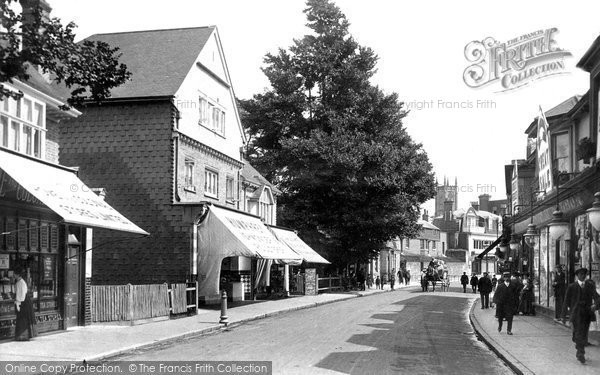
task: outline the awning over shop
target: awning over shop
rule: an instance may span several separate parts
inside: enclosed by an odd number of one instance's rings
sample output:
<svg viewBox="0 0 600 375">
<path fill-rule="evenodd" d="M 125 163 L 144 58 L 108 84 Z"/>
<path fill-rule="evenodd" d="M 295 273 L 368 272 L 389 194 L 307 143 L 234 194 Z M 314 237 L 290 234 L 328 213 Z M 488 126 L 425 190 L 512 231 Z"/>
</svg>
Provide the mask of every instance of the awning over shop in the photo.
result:
<svg viewBox="0 0 600 375">
<path fill-rule="evenodd" d="M 0 195 L 13 194 L 17 200 L 30 201 L 34 198 L 38 200 L 62 218 L 66 223 L 83 225 L 83 226 L 116 230 L 147 235 L 149 234 L 137 226 L 118 212 L 99 197 L 78 178 L 75 172 L 66 168 L 59 166 L 37 161 L 5 151 L 0 150 L 0 190 Z M 24 194 L 25 190 L 29 194 Z"/>
<path fill-rule="evenodd" d="M 233 210 L 218 207 L 214 205 L 209 205 L 209 209 L 205 219 L 198 226 L 198 277 L 200 282 L 199 295 L 211 300 L 219 295 L 219 278 L 222 260 L 227 257 L 240 256 L 277 260 L 282 263 L 293 264 L 298 264 L 302 263 L 302 258 L 274 236 L 264 223 L 256 216 Z"/>
<path fill-rule="evenodd" d="M 278 227 L 268 226 L 275 234 L 277 238 L 288 246 L 308 263 L 317 263 L 330 264 L 330 262 L 325 259 L 309 246 L 301 239 L 298 236 L 293 230 L 286 229 Z"/>
<path fill-rule="evenodd" d="M 490 251 L 494 248 L 501 242 L 502 238 L 502 236 L 501 236 L 496 239 L 496 240 L 477 256 L 477 258 L 481 259 Z"/>
</svg>

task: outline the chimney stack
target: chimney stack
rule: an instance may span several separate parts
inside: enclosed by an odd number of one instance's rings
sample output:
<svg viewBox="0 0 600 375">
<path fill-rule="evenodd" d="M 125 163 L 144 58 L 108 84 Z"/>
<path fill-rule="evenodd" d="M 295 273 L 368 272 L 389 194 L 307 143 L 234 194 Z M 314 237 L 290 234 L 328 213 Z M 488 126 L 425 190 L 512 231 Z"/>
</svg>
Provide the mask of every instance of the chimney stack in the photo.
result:
<svg viewBox="0 0 600 375">
<path fill-rule="evenodd" d="M 479 195 L 479 205 L 481 210 L 490 212 L 489 201 L 491 197 L 489 194 L 481 194 L 483 195 Z"/>
<path fill-rule="evenodd" d="M 473 202 L 471 202 L 471 206 L 476 210 L 478 211 L 479 209 L 479 202 L 475 201 Z"/>
<path fill-rule="evenodd" d="M 428 223 L 429 219 L 428 212 L 425 208 L 423 215 L 422 214 L 422 219 L 423 221 L 427 221 Z"/>
</svg>

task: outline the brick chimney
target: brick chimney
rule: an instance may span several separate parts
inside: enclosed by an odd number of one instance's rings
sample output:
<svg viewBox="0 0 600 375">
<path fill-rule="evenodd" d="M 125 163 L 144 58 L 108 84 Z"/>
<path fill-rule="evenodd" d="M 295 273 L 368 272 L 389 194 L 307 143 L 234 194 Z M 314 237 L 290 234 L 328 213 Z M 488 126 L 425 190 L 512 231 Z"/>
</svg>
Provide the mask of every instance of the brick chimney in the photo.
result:
<svg viewBox="0 0 600 375">
<path fill-rule="evenodd" d="M 429 219 L 428 212 L 425 208 L 423 215 L 422 214 L 422 219 L 423 221 L 427 221 L 428 223 Z"/>
<path fill-rule="evenodd" d="M 479 210 L 479 202 L 475 201 L 473 202 L 471 202 L 471 206 L 476 210 Z"/>
<path fill-rule="evenodd" d="M 481 194 L 483 195 L 479 195 L 479 205 L 481 210 L 490 212 L 489 201 L 491 197 L 489 194 Z"/>
</svg>

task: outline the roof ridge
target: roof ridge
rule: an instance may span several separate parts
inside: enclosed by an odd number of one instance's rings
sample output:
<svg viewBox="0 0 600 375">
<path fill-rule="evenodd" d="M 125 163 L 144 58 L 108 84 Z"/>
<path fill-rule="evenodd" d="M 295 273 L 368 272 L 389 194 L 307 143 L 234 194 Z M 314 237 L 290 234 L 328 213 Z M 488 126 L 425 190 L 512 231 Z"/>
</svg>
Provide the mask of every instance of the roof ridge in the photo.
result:
<svg viewBox="0 0 600 375">
<path fill-rule="evenodd" d="M 157 29 L 139 30 L 119 32 L 99 33 L 93 34 L 86 38 L 84 39 L 87 39 L 93 37 L 93 36 L 108 35 L 131 34 L 136 33 L 159 32 L 179 30 L 203 29 L 214 28 L 216 28 L 216 25 L 206 25 L 208 26 L 187 27 L 175 28 Z"/>
</svg>

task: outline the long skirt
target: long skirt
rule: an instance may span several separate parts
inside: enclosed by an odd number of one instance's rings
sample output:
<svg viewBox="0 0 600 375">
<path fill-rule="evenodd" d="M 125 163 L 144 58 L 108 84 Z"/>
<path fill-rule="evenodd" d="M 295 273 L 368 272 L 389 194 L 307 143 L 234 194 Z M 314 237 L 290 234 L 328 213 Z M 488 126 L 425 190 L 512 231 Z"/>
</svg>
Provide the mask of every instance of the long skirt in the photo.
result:
<svg viewBox="0 0 600 375">
<path fill-rule="evenodd" d="M 15 340 L 20 341 L 26 341 L 38 335 L 35 326 L 35 316 L 33 308 L 32 302 L 29 296 L 26 296 L 25 300 L 20 304 L 20 309 L 17 313 L 16 321 L 15 336 Z"/>
</svg>

